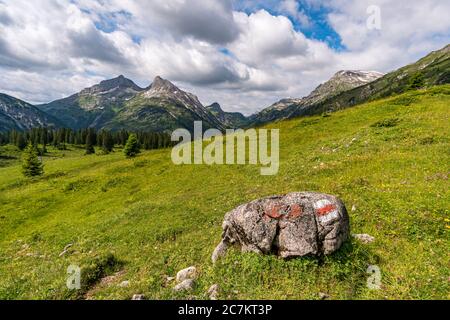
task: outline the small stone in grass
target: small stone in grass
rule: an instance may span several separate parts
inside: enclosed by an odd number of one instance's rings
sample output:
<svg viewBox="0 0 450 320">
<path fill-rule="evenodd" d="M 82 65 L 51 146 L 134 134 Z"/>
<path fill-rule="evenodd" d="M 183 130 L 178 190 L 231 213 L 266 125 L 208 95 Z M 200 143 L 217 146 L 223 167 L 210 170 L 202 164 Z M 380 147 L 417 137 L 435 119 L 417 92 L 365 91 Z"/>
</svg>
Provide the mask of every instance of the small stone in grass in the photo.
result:
<svg viewBox="0 0 450 320">
<path fill-rule="evenodd" d="M 367 234 L 353 234 L 353 237 L 358 240 L 364 244 L 368 244 L 373 242 L 375 239 L 374 237 Z"/>
<path fill-rule="evenodd" d="M 178 272 L 176 277 L 176 281 L 179 283 L 182 282 L 187 279 L 195 279 L 197 275 L 197 271 L 195 267 L 193 266 L 192 266 Z"/>
<path fill-rule="evenodd" d="M 212 300 L 217 300 L 218 298 L 219 292 L 219 288 L 218 284 L 214 284 L 209 288 L 208 293 L 208 295 L 211 301 Z"/>
<path fill-rule="evenodd" d="M 330 297 L 329 296 L 329 295 L 325 293 L 321 292 L 319 294 L 319 298 L 320 300 L 324 300 Z"/>
<path fill-rule="evenodd" d="M 173 290 L 177 292 L 184 291 L 192 291 L 195 287 L 195 281 L 192 279 L 186 279 L 174 287 Z"/>
</svg>

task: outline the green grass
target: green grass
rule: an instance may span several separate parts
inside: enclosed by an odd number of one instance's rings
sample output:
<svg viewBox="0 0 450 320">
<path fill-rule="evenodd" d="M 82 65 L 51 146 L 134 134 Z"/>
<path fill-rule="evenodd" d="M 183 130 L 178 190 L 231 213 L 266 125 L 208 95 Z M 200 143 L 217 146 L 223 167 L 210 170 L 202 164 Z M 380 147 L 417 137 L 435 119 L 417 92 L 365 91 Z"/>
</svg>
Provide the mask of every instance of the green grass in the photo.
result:
<svg viewBox="0 0 450 320">
<path fill-rule="evenodd" d="M 261 176 L 257 166 L 174 166 L 170 159 L 170 150 L 157 150 L 144 153 L 134 159 L 126 159 L 119 150 L 109 155 L 83 155 L 83 150 L 54 151 L 45 160 L 45 176 L 32 180 L 21 177 L 19 160 L 13 160 L 0 170 L 0 299 L 77 299 L 81 294 L 66 289 L 67 267 L 75 263 L 84 269 L 90 297 L 96 299 L 129 299 L 134 293 L 143 293 L 149 299 L 204 298 L 210 285 L 217 282 L 221 288 L 220 298 L 243 299 L 318 299 L 320 291 L 335 299 L 449 299 L 449 207 L 449 125 L 450 86 L 443 86 L 374 102 L 321 117 L 298 119 L 267 126 L 280 129 L 280 173 L 275 176 Z M 257 198 L 294 191 L 315 191 L 335 194 L 341 197 L 349 209 L 354 205 L 356 210 L 350 212 L 352 233 L 368 233 L 377 239 L 372 244 L 363 245 L 353 239 L 334 255 L 322 258 L 304 258 L 285 261 L 272 256 L 261 256 L 233 251 L 214 267 L 209 258 L 221 235 L 221 224 L 224 214 L 238 205 Z M 174 293 L 164 278 L 194 264 L 201 271 L 197 287 L 193 293 Z M 379 265 L 382 276 L 381 290 L 371 290 L 366 287 L 368 265 Z M 74 244 L 66 255 L 58 256 L 69 243 Z M 99 280 L 118 271 L 117 275 L 104 282 Z M 124 280 L 130 281 L 130 287 L 118 286 Z"/>
</svg>

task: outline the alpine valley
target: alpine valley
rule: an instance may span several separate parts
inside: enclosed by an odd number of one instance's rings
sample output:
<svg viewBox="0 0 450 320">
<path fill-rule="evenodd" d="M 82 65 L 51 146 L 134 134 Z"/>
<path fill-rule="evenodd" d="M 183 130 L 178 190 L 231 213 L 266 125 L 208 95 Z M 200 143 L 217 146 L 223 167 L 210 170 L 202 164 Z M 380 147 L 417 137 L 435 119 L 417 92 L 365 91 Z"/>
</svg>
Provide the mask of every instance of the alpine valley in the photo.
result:
<svg viewBox="0 0 450 320">
<path fill-rule="evenodd" d="M 417 62 L 384 75 L 375 71 L 366 71 L 346 70 L 337 72 L 332 78 L 320 85 L 306 97 L 284 99 L 247 118 L 241 113 L 224 111 L 218 103 L 205 107 L 194 94 L 182 90 L 169 81 L 157 76 L 148 88 L 142 88 L 123 76 L 107 80 L 68 97 L 45 104 L 35 106 L 5 94 L 0 94 L 0 132 L 12 130 L 25 130 L 35 127 L 64 127 L 74 129 L 88 128 L 105 129 L 115 131 L 123 129 L 138 131 L 169 132 L 177 128 L 185 128 L 192 131 L 194 121 L 203 121 L 203 129 L 214 128 L 221 129 L 251 127 L 292 118 L 332 112 L 337 110 L 408 91 L 415 81 L 416 88 L 450 83 L 450 44 L 442 49 L 431 53 Z"/>
</svg>

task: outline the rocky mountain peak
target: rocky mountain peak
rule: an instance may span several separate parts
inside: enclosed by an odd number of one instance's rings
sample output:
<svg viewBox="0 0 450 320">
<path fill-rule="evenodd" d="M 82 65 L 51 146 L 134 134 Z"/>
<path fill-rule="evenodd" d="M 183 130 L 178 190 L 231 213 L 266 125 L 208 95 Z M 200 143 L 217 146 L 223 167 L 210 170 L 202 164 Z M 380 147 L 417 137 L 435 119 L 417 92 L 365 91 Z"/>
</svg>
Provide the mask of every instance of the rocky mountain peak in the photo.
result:
<svg viewBox="0 0 450 320">
<path fill-rule="evenodd" d="M 156 76 L 153 81 L 151 87 L 150 85 L 150 90 L 157 91 L 165 91 L 170 92 L 179 91 L 179 89 L 172 83 L 168 80 L 164 79 L 159 76 Z"/>
<path fill-rule="evenodd" d="M 375 71 L 370 71 L 350 70 L 342 70 L 338 72 L 328 81 L 338 80 L 339 81 L 351 82 L 365 84 L 376 80 L 384 75 L 385 74 Z"/>
<path fill-rule="evenodd" d="M 302 98 L 296 98 L 284 99 L 261 111 L 256 117 L 263 117 L 266 122 L 289 116 L 281 116 L 277 113 L 282 113 L 293 106 L 298 106 L 301 108 L 306 108 L 310 106 L 346 91 L 366 84 L 374 81 L 382 77 L 384 74 L 374 71 L 341 70 L 336 73 L 327 81 L 321 84 L 307 96 Z"/>
<path fill-rule="evenodd" d="M 152 83 L 143 94 L 148 98 L 159 98 L 168 99 L 179 102 L 184 105 L 189 107 L 194 106 L 203 108 L 200 102 L 196 96 L 190 93 L 184 91 L 180 89 L 168 80 L 164 79 L 157 75 Z"/>
<path fill-rule="evenodd" d="M 373 71 L 345 70 L 341 70 L 335 74 L 329 80 L 324 83 L 320 85 L 306 98 L 308 103 L 312 104 L 336 95 L 348 90 L 367 84 L 381 78 L 384 74 L 379 72 Z"/>
<path fill-rule="evenodd" d="M 224 112 L 219 103 L 215 102 L 210 105 L 206 107 L 209 110 L 213 112 L 222 113 Z"/>
<path fill-rule="evenodd" d="M 134 91 L 142 91 L 143 89 L 138 86 L 131 80 L 126 78 L 122 75 L 112 79 L 102 81 L 98 84 L 86 89 L 81 92 L 84 94 L 91 94 L 102 93 L 111 91 L 115 89 L 124 89 L 122 90 L 130 89 Z"/>
</svg>

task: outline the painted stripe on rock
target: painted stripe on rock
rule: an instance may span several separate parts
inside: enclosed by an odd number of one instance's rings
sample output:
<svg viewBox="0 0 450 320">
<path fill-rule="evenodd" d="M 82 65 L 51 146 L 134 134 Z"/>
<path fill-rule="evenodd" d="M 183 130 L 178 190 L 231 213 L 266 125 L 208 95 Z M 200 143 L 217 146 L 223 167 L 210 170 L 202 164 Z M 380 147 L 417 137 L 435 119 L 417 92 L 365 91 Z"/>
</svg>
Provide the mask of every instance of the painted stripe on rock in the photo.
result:
<svg viewBox="0 0 450 320">
<path fill-rule="evenodd" d="M 326 199 L 324 199 L 316 202 L 314 205 L 315 212 L 321 222 L 327 222 L 338 218 L 339 214 L 336 205 L 335 205 L 330 201 Z"/>
</svg>

